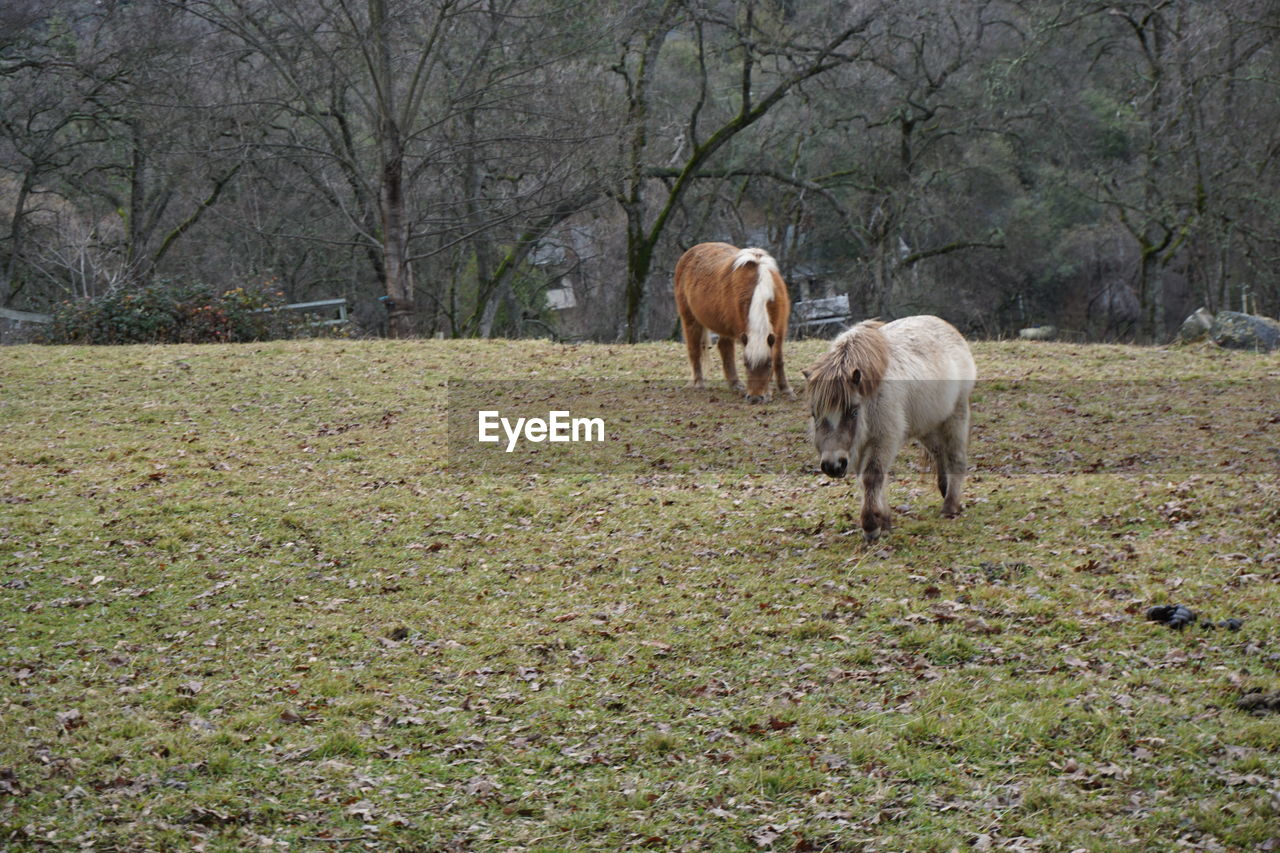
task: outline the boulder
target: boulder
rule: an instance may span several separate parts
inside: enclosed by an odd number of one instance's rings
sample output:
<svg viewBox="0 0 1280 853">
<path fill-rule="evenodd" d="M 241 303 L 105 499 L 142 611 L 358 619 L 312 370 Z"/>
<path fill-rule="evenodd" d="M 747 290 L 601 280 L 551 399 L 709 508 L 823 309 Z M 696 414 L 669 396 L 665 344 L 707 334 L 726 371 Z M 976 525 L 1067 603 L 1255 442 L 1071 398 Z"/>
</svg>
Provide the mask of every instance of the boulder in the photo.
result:
<svg viewBox="0 0 1280 853">
<path fill-rule="evenodd" d="M 1177 333 L 1175 339 L 1177 343 L 1186 344 L 1202 340 L 1208 336 L 1213 326 L 1214 315 L 1202 306 L 1186 318 Z"/>
<path fill-rule="evenodd" d="M 1019 330 L 1019 338 L 1026 340 L 1051 340 L 1056 336 L 1057 330 L 1055 326 L 1051 325 L 1036 326 Z"/>
<path fill-rule="evenodd" d="M 1225 348 L 1253 350 L 1263 352 L 1269 352 L 1280 349 L 1280 322 L 1270 318 L 1230 311 L 1221 311 L 1215 316 L 1209 335 L 1216 344 Z"/>
</svg>

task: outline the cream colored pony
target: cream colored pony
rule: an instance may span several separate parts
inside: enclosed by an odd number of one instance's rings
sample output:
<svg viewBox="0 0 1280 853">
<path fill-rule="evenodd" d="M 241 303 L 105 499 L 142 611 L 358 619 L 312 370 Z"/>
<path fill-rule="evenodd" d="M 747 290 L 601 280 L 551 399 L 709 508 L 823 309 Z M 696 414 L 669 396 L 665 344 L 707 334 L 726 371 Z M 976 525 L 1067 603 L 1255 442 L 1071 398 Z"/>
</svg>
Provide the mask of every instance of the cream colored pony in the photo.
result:
<svg viewBox="0 0 1280 853">
<path fill-rule="evenodd" d="M 852 469 L 860 477 L 865 490 L 861 522 L 867 541 L 873 541 L 891 527 L 890 513 L 885 494 L 885 478 L 904 442 L 919 439 L 936 465 L 938 487 L 944 499 L 942 514 L 948 518 L 960 514 L 967 461 L 970 398 L 977 371 L 966 341 L 953 326 L 934 316 L 912 316 L 885 324 L 872 320 L 858 324 L 834 339 L 830 350 L 805 372 L 811 409 L 811 432 L 824 474 L 838 479 Z"/>
</svg>

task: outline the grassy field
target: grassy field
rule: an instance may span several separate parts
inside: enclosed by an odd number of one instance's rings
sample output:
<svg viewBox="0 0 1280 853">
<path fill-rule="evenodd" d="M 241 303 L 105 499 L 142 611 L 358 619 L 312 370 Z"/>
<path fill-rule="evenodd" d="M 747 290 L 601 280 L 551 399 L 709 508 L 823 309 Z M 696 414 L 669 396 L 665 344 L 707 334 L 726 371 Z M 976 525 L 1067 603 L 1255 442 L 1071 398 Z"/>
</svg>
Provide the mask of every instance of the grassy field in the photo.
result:
<svg viewBox="0 0 1280 853">
<path fill-rule="evenodd" d="M 896 529 L 874 547 L 862 544 L 854 485 L 824 480 L 805 438 L 804 400 L 751 408 L 722 391 L 668 393 L 641 405 L 616 392 L 617 416 L 646 415 L 622 465 L 473 469 L 447 444 L 447 379 L 581 380 L 606 389 L 685 378 L 680 344 L 560 346 L 544 342 L 311 342 L 235 346 L 0 349 L 0 848 L 122 850 L 492 850 L 1055 851 L 1280 850 L 1280 718 L 1248 715 L 1234 704 L 1246 692 L 1280 690 L 1280 355 L 1019 343 L 979 343 L 968 510 L 949 522 L 917 453 L 903 453 L 891 482 Z M 1210 619 L 1242 618 L 1239 632 L 1195 626 L 1179 633 L 1143 619 L 1150 605 L 1181 602 Z M 806 341 L 788 351 L 794 380 L 824 345 Z"/>
</svg>

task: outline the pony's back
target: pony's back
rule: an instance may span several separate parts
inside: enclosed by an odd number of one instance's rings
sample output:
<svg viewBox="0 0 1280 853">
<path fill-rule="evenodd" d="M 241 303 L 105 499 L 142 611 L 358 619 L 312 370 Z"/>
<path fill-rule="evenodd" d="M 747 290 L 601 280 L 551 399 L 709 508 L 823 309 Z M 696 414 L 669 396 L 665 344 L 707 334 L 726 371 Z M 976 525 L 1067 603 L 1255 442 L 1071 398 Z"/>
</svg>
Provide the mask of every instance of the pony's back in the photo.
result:
<svg viewBox="0 0 1280 853">
<path fill-rule="evenodd" d="M 909 431 L 913 434 L 943 419 L 970 396 L 976 377 L 976 366 L 965 338 L 950 324 L 936 316 L 922 315 L 903 318 L 886 324 L 880 328 L 890 345 L 891 356 L 887 369 L 882 393 L 903 411 Z"/>
<path fill-rule="evenodd" d="M 889 341 L 893 355 L 886 373 L 886 379 L 938 379 L 969 380 L 971 385 L 976 376 L 976 366 L 965 338 L 949 323 L 935 316 L 920 315 L 902 318 L 883 325 L 879 328 Z"/>
<path fill-rule="evenodd" d="M 704 326 L 719 334 L 732 336 L 747 335 L 745 354 L 748 364 L 761 363 L 769 358 L 768 336 L 779 326 L 785 330 L 790 308 L 790 301 L 775 260 L 768 252 L 758 248 L 740 249 L 729 244 L 713 242 L 695 245 L 679 259 L 675 271 L 675 297 L 678 309 L 691 314 Z"/>
</svg>

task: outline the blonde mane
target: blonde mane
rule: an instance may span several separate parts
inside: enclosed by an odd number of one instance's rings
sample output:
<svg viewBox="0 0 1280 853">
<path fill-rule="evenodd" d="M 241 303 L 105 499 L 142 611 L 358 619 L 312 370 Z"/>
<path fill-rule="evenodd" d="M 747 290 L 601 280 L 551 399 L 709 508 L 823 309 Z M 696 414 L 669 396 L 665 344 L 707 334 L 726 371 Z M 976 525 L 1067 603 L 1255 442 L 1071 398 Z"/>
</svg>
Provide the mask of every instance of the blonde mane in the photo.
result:
<svg viewBox="0 0 1280 853">
<path fill-rule="evenodd" d="M 764 363 L 770 357 L 771 349 L 768 338 L 772 331 L 772 325 L 767 306 L 774 298 L 774 288 L 773 273 L 778 271 L 776 261 L 765 251 L 755 247 L 740 250 L 732 263 L 732 269 L 736 270 L 749 263 L 755 263 L 757 267 L 756 282 L 752 295 L 747 317 L 747 341 L 744 351 L 744 357 L 748 366 Z"/>
<path fill-rule="evenodd" d="M 890 346 L 888 340 L 880 329 L 884 324 L 877 320 L 868 320 L 860 323 L 838 337 L 833 344 L 805 374 L 812 407 L 815 412 L 845 412 L 861 399 L 874 394 L 883 380 L 888 367 Z"/>
</svg>

